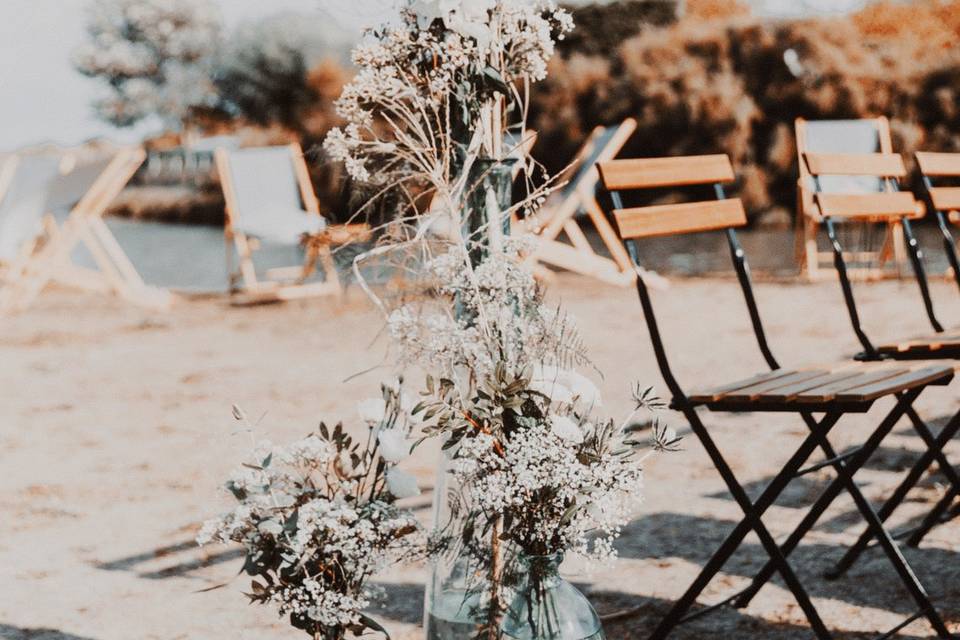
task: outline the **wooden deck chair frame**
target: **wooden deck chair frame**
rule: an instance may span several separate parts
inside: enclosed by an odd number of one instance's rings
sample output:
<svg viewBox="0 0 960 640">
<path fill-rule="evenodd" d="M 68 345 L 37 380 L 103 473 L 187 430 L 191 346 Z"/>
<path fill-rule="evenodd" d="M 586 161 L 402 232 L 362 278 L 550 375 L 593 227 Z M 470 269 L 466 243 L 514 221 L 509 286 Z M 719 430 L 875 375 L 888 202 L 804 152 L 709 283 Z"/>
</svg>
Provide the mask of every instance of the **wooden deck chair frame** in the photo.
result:
<svg viewBox="0 0 960 640">
<path fill-rule="evenodd" d="M 29 307 L 48 283 L 54 281 L 92 291 L 115 294 L 137 305 L 152 309 L 167 309 L 173 300 L 168 292 L 147 286 L 103 220 L 106 210 L 134 175 L 147 156 L 142 148 L 126 148 L 117 152 L 70 212 L 62 226 L 58 227 L 50 214 L 44 217 L 45 238 L 7 275 L 8 283 L 0 293 L 0 313 L 23 311 Z M 92 255 L 97 268 L 92 269 L 73 264 L 70 253 L 79 245 L 83 245 Z"/>
<path fill-rule="evenodd" d="M 950 229 L 952 223 L 960 223 L 960 186 L 954 184 L 950 186 L 934 184 L 944 178 L 960 179 L 960 153 L 947 153 L 917 152 L 915 156 L 924 186 L 924 196 L 928 209 L 935 217 L 942 236 L 944 250 L 949 262 L 953 277 L 960 288 L 960 262 L 956 240 Z"/>
<path fill-rule="evenodd" d="M 242 215 L 237 197 L 230 165 L 230 150 L 220 147 L 215 150 L 214 157 L 225 200 L 225 233 L 229 290 L 233 304 L 256 304 L 328 295 L 341 296 L 343 291 L 331 250 L 332 245 L 367 239 L 370 234 L 369 226 L 362 224 L 328 226 L 318 235 L 305 238 L 306 255 L 302 265 L 269 269 L 262 280 L 257 277 L 253 256 L 259 245 L 258 240 L 238 230 L 236 223 Z M 295 177 L 305 212 L 321 216 L 320 206 L 312 185 L 302 149 L 298 143 L 290 143 L 288 147 Z M 323 267 L 325 280 L 321 282 L 306 282 L 318 263 Z M 238 273 L 234 269 L 232 263 L 233 249 L 239 258 Z M 243 287 L 238 287 L 238 281 L 242 281 Z"/>
<path fill-rule="evenodd" d="M 548 275 L 550 271 L 538 265 L 541 263 L 589 276 L 614 285 L 625 286 L 634 280 L 635 273 L 628 256 L 596 198 L 595 191 L 600 178 L 594 165 L 581 172 L 584 163 L 593 157 L 596 163 L 611 160 L 618 154 L 638 126 L 634 118 L 628 118 L 615 127 L 614 133 L 602 148 L 597 148 L 607 128 L 599 126 L 594 129 L 561 179 L 577 179 L 576 184 L 570 184 L 570 189 L 560 201 L 537 213 L 535 222 L 543 221 L 543 226 L 535 233 L 539 243 L 528 260 L 540 276 Z M 596 229 L 611 257 L 601 256 L 594 251 L 577 219 L 579 211 L 584 211 Z M 562 232 L 570 240 L 569 244 L 558 239 Z M 519 226 L 530 223 L 524 221 Z"/>
<path fill-rule="evenodd" d="M 797 184 L 796 251 L 797 262 L 802 272 L 809 279 L 814 281 L 832 277 L 832 269 L 824 269 L 823 262 L 831 261 L 832 251 L 820 251 L 817 240 L 819 223 L 816 217 L 816 208 L 813 200 L 814 190 L 810 188 L 811 177 L 803 160 L 803 155 L 808 152 L 807 131 L 809 120 L 798 117 L 795 121 L 795 134 L 799 167 L 799 176 Z M 883 246 L 879 252 L 861 252 L 854 256 L 860 259 L 877 259 L 881 266 L 877 268 L 852 270 L 862 279 L 877 279 L 890 275 L 883 271 L 882 264 L 893 258 L 899 276 L 906 261 L 903 235 L 898 220 L 888 226 Z M 875 122 L 879 146 L 878 153 L 893 153 L 889 122 L 885 116 L 855 120 L 861 122 Z"/>
<path fill-rule="evenodd" d="M 638 239 L 705 231 L 725 231 L 758 346 L 770 370 L 753 377 L 699 393 L 687 394 L 672 373 L 653 307 L 653 300 L 642 276 L 635 283 L 658 366 L 672 397 L 670 407 L 684 414 L 744 515 L 683 596 L 677 601 L 649 638 L 663 640 L 680 624 L 727 604 L 743 608 L 773 575 L 779 572 L 809 621 L 813 634 L 821 640 L 833 638 L 787 559 L 826 509 L 845 489 L 919 608 L 910 620 L 925 617 L 940 638 L 953 638 L 885 526 L 853 478 L 927 386 L 948 383 L 953 379 L 953 367 L 915 363 L 896 370 L 877 363 L 840 363 L 821 368 L 790 370 L 781 368 L 769 346 L 754 297 L 747 260 L 734 230 L 747 222 L 740 199 L 727 199 L 723 186 L 735 177 L 726 155 L 620 160 L 599 164 L 600 177 L 610 194 L 618 230 L 635 265 L 640 266 Z M 800 415 L 810 433 L 756 500 L 751 500 L 698 415 L 697 408 L 704 406 L 712 411 L 788 412 Z M 778 544 L 761 518 L 793 478 L 831 466 L 837 475 L 787 540 Z M 688 613 L 700 595 L 752 530 L 770 559 L 746 589 L 707 608 Z M 838 455 L 827 436 L 845 413 L 866 413 L 878 398 L 891 397 L 896 403 L 865 443 L 852 454 Z M 713 185 L 716 200 L 624 209 L 620 192 L 664 186 L 681 187 L 689 185 Z M 827 459 L 802 468 L 818 447 Z"/>
</svg>

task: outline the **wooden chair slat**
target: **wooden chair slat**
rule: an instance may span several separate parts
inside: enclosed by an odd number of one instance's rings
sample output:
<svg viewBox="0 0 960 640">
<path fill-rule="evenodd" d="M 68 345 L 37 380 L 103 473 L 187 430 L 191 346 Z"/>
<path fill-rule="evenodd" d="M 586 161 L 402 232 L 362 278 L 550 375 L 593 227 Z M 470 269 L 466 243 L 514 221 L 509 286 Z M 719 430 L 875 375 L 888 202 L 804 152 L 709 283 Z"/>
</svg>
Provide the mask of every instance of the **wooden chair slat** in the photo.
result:
<svg viewBox="0 0 960 640">
<path fill-rule="evenodd" d="M 823 403 L 833 401 L 837 394 L 855 387 L 869 384 L 898 376 L 909 371 L 906 367 L 890 367 L 866 372 L 860 371 L 856 377 L 839 380 L 808 389 L 794 396 L 794 401 L 802 403 Z"/>
<path fill-rule="evenodd" d="M 887 153 L 857 154 L 839 154 L 811 153 L 804 153 L 804 158 L 811 173 L 815 175 L 834 175 L 900 177 L 906 176 L 907 172 L 902 158 L 899 154 Z"/>
<path fill-rule="evenodd" d="M 714 230 L 745 225 L 747 221 L 742 202 L 737 198 L 722 200 L 652 206 L 615 210 L 614 214 L 622 239 L 652 237 Z"/>
<path fill-rule="evenodd" d="M 786 387 L 794 383 L 803 382 L 828 376 L 830 372 L 825 370 L 809 370 L 797 372 L 793 374 L 770 381 L 763 382 L 722 395 L 719 400 L 729 402 L 749 402 L 756 401 L 762 398 L 766 400 L 766 394 Z"/>
<path fill-rule="evenodd" d="M 955 211 L 960 210 L 960 187 L 934 187 L 929 189 L 930 194 L 935 208 L 941 211 Z"/>
<path fill-rule="evenodd" d="M 916 217 L 920 215 L 917 202 L 910 192 L 888 192 L 871 194 L 845 194 L 819 193 L 815 194 L 815 199 L 822 216 L 882 220 L 888 220 L 906 217 Z"/>
<path fill-rule="evenodd" d="M 862 375 L 863 374 L 852 367 L 839 371 L 833 372 L 828 375 L 806 380 L 782 387 L 771 393 L 765 393 L 763 397 L 765 401 L 776 402 L 786 402 L 794 400 L 798 395 L 804 392 L 834 384 Z"/>
<path fill-rule="evenodd" d="M 932 177 L 943 176 L 960 176 L 960 153 L 949 153 L 917 152 L 915 155 L 919 168 L 924 175 Z"/>
<path fill-rule="evenodd" d="M 960 351 L 960 335 L 943 333 L 904 341 L 897 343 L 880 345 L 878 349 L 881 353 L 898 354 L 915 353 L 920 352 L 929 353 L 937 357 L 947 357 L 947 355 L 939 352 L 950 351 Z"/>
<path fill-rule="evenodd" d="M 927 366 L 867 385 L 854 388 L 837 394 L 836 398 L 840 401 L 861 402 L 868 402 L 888 394 L 917 387 L 941 380 L 945 381 L 953 376 L 953 368 L 948 366 Z"/>
<path fill-rule="evenodd" d="M 734 178 L 734 173 L 728 157 L 724 154 L 654 158 L 625 159 L 599 163 L 598 168 L 606 188 L 612 191 L 621 190 L 732 182 Z"/>
<path fill-rule="evenodd" d="M 698 392 L 690 395 L 689 399 L 697 403 L 710 402 L 718 399 L 727 393 L 748 387 L 764 381 L 769 381 L 798 373 L 794 370 L 782 369 L 778 369 L 773 371 L 762 373 L 748 378 Z"/>
</svg>

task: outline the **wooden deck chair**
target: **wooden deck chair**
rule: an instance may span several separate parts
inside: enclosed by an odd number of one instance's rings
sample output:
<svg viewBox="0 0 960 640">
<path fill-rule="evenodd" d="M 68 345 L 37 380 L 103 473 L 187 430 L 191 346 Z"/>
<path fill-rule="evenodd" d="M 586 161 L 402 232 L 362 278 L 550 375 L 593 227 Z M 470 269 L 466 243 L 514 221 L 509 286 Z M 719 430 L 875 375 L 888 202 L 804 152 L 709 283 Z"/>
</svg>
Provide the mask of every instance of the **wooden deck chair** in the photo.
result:
<svg viewBox="0 0 960 640">
<path fill-rule="evenodd" d="M 798 117 L 795 122 L 796 141 L 799 163 L 796 248 L 798 265 L 811 281 L 831 276 L 829 262 L 833 253 L 820 250 L 817 241 L 819 224 L 813 198 L 815 189 L 803 158 L 805 152 L 844 154 L 893 153 L 888 119 L 882 117 L 854 120 L 808 120 Z M 892 260 L 899 276 L 905 263 L 905 251 L 899 221 L 894 221 L 885 228 L 882 241 L 877 249 L 877 227 L 866 220 L 847 225 L 848 236 L 857 235 L 857 252 L 848 256 L 858 263 L 869 263 L 876 266 L 853 269 L 860 278 L 878 278 L 884 275 L 883 265 Z M 821 181 L 821 190 L 830 193 L 869 193 L 883 190 L 883 182 L 872 176 L 846 176 L 834 175 Z"/>
<path fill-rule="evenodd" d="M 951 230 L 951 223 L 960 223 L 960 153 L 945 153 L 917 152 L 915 156 L 925 189 L 924 194 L 928 209 L 936 218 L 943 240 L 943 246 L 954 278 L 960 288 L 960 262 L 956 241 Z M 953 184 L 943 184 L 946 180 Z"/>
<path fill-rule="evenodd" d="M 366 225 L 329 226 L 321 214 L 300 145 L 291 145 L 234 149 L 220 147 L 215 150 L 215 161 L 224 195 L 226 208 L 225 231 L 230 291 L 235 304 L 254 304 L 325 295 L 341 295 L 342 289 L 330 247 L 331 243 L 363 238 L 370 233 Z M 305 246 L 305 255 L 301 264 L 268 269 L 262 278 L 258 276 L 253 257 L 256 250 L 267 242 L 278 246 Z M 323 266 L 325 280 L 319 282 L 308 282 L 318 262 Z M 239 260 L 238 272 L 232 266 L 234 249 Z"/>
<path fill-rule="evenodd" d="M 60 172 L 60 157 L 48 155 L 10 155 L 0 166 L 0 271 L 0 282 L 7 284 L 17 278 L 40 240 L 43 229 L 44 216 L 48 213 L 48 199 L 50 184 Z"/>
<path fill-rule="evenodd" d="M 936 316 L 930 293 L 921 249 L 910 224 L 917 205 L 910 195 L 892 191 L 887 193 L 855 196 L 816 194 L 815 199 L 832 245 L 835 263 L 852 328 L 863 348 L 856 358 L 865 361 L 897 360 L 902 361 L 946 361 L 954 367 L 960 359 L 960 329 L 946 332 Z M 899 219 L 905 235 L 906 245 L 927 317 L 935 333 L 924 337 L 874 344 L 862 325 L 845 262 L 845 254 L 833 223 L 834 216 L 857 215 L 869 215 L 881 219 Z M 917 546 L 934 526 L 960 516 L 960 504 L 950 507 L 960 492 L 960 468 L 952 467 L 942 449 L 960 430 L 960 411 L 935 435 L 913 410 L 908 415 L 916 432 L 927 448 L 877 513 L 884 522 L 892 515 L 924 475 L 936 464 L 947 480 L 948 488 L 945 494 L 921 520 L 918 525 L 896 533 L 895 538 L 904 538 L 909 546 Z M 955 196 L 957 192 L 929 187 L 929 177 L 947 175 L 953 170 L 960 176 L 960 155 L 950 158 L 937 154 L 917 154 L 930 194 L 931 204 L 942 217 L 942 212 L 960 204 Z M 867 157 L 835 156 L 813 156 L 807 154 L 807 161 L 814 176 L 826 166 L 853 163 L 870 173 L 902 176 L 905 172 L 900 155 L 878 154 Z M 871 531 L 863 533 L 830 573 L 834 578 L 847 571 L 867 548 L 873 537 Z M 947 245 L 953 251 L 952 237 L 941 219 Z"/>
<path fill-rule="evenodd" d="M 28 308 L 49 282 L 55 281 L 89 290 L 114 294 L 145 308 L 167 309 L 173 299 L 169 292 L 147 286 L 103 220 L 106 210 L 141 165 L 146 155 L 141 148 L 128 148 L 83 167 L 91 176 L 91 181 L 84 194 L 72 208 L 61 226 L 57 226 L 52 216 L 41 214 L 44 224 L 42 240 L 29 254 L 23 255 L 13 270 L 7 273 L 6 284 L 0 292 L 0 312 L 17 312 Z M 75 264 L 72 260 L 73 251 L 82 246 L 91 254 L 97 269 L 92 269 Z M 46 203 L 47 194 L 33 196 L 39 201 Z"/>
<path fill-rule="evenodd" d="M 801 369 L 782 368 L 770 348 L 753 293 L 749 268 L 735 230 L 747 223 L 741 200 L 726 197 L 723 186 L 735 177 L 726 155 L 692 157 L 616 160 L 598 165 L 605 189 L 609 189 L 617 226 L 634 263 L 641 264 L 638 240 L 693 232 L 724 231 L 758 345 L 767 370 L 749 378 L 691 394 L 685 391 L 671 369 L 653 306 L 653 297 L 642 276 L 636 279 L 636 288 L 659 369 L 671 395 L 670 407 L 684 415 L 744 515 L 692 583 L 650 635 L 651 640 L 664 640 L 676 626 L 727 604 L 744 608 L 776 572 L 782 577 L 810 624 L 811 634 L 822 640 L 833 639 L 788 558 L 826 510 L 844 491 L 851 497 L 919 610 L 884 637 L 890 637 L 907 623 L 924 617 L 938 638 L 954 638 L 887 529 L 854 480 L 856 475 L 928 385 L 947 385 L 954 377 L 952 365 L 916 363 L 893 367 L 880 363 L 837 362 Z M 749 496 L 698 413 L 702 407 L 715 412 L 778 412 L 796 415 L 803 421 L 809 434 L 795 448 L 784 449 L 784 466 L 756 497 Z M 775 540 L 762 518 L 794 478 L 829 467 L 836 475 L 786 540 Z M 690 608 L 751 532 L 756 534 L 769 560 L 746 589 L 711 606 L 691 612 Z M 839 456 L 828 437 L 846 413 L 865 413 L 880 399 L 891 399 L 893 406 L 860 448 Z M 687 185 L 712 185 L 717 199 L 625 209 L 620 194 L 625 191 Z M 818 448 L 826 460 L 804 466 Z"/>
<path fill-rule="evenodd" d="M 567 184 L 551 196 L 541 210 L 530 220 L 521 221 L 516 232 L 533 231 L 537 237 L 537 247 L 529 258 L 531 264 L 537 266 L 541 263 L 590 276 L 614 285 L 626 285 L 634 280 L 635 272 L 623 247 L 596 199 L 595 192 L 599 179 L 595 163 L 613 160 L 636 129 L 637 122 L 629 117 L 617 126 L 595 128 L 567 170 L 559 179 Z M 585 214 L 593 224 L 611 257 L 599 255 L 590 244 L 578 220 L 579 214 Z M 543 276 L 548 270 L 538 267 L 537 272 Z"/>
</svg>

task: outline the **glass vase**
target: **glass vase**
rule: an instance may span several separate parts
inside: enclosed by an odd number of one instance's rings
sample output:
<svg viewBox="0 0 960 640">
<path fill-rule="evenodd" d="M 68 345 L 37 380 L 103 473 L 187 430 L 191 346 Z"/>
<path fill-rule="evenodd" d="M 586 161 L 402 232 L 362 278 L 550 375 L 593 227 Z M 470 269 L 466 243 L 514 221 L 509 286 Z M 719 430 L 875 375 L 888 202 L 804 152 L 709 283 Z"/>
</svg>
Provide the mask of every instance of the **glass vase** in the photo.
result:
<svg viewBox="0 0 960 640">
<path fill-rule="evenodd" d="M 466 515 L 471 509 L 456 479 L 450 472 L 452 460 L 448 451 L 442 451 L 434 493 L 433 512 L 434 527 L 449 545 L 440 552 L 431 555 L 431 576 L 426 588 L 424 614 L 425 639 L 430 640 L 475 640 L 479 638 L 497 640 L 499 625 L 498 608 L 491 606 L 494 596 L 491 568 L 499 551 L 490 545 L 490 537 L 471 534 L 466 524 Z"/>
<path fill-rule="evenodd" d="M 515 593 L 503 617 L 501 631 L 503 640 L 605 640 L 599 617 L 584 595 L 560 575 L 561 553 L 547 556 L 520 556 L 517 560 L 520 564 L 518 574 L 521 578 L 515 589 Z"/>
<path fill-rule="evenodd" d="M 465 194 L 461 220 L 461 233 L 467 244 L 473 265 L 477 266 L 490 249 L 497 249 L 501 246 L 503 239 L 510 231 L 510 215 L 507 213 L 512 204 L 515 158 L 499 160 L 481 158 L 474 161 L 471 166 Z"/>
</svg>

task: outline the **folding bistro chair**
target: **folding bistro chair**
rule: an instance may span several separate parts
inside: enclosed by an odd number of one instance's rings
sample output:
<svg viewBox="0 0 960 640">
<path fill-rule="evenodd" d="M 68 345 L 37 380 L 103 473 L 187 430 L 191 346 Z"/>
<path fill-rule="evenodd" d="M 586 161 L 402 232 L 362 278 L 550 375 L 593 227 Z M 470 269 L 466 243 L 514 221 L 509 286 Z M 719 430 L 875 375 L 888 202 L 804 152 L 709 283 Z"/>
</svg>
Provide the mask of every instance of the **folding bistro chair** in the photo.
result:
<svg viewBox="0 0 960 640">
<path fill-rule="evenodd" d="M 954 278 L 960 288 L 960 260 L 955 239 L 950 229 L 950 223 L 960 223 L 960 187 L 955 183 L 960 177 L 960 153 L 943 153 L 917 152 L 915 155 L 925 188 L 925 195 L 929 210 L 935 214 L 943 239 L 944 249 L 951 266 Z M 952 179 L 953 185 L 941 185 L 942 179 Z M 934 185 L 936 179 L 938 184 Z"/>
<path fill-rule="evenodd" d="M 56 173 L 44 185 L 31 190 L 30 205 L 21 210 L 22 221 L 43 221 L 43 231 L 40 240 L 24 251 L 5 274 L 6 283 L 0 292 L 0 312 L 13 312 L 25 310 L 40 294 L 49 282 L 55 281 L 93 291 L 115 294 L 145 308 L 166 309 L 172 301 L 169 292 L 147 286 L 103 220 L 103 216 L 110 204 L 122 190 L 143 162 L 146 153 L 140 148 L 127 148 L 77 168 L 89 175 L 89 183 L 84 185 L 84 193 L 72 208 L 61 226 L 57 225 L 52 215 L 47 215 L 49 189 L 59 177 Z M 73 253 L 80 245 L 89 251 L 97 268 L 93 269 L 75 264 L 72 259 Z"/>
<path fill-rule="evenodd" d="M 819 226 L 817 209 L 812 197 L 816 190 L 803 158 L 805 153 L 893 153 L 888 119 L 882 117 L 854 120 L 816 120 L 796 119 L 795 128 L 799 165 L 796 250 L 799 266 L 812 281 L 832 274 L 823 272 L 831 260 L 831 251 L 820 251 L 817 239 Z M 883 277 L 883 266 L 892 259 L 899 275 L 905 262 L 902 231 L 897 220 L 886 226 L 882 241 L 878 242 L 876 224 L 870 221 L 859 221 L 845 225 L 844 231 L 857 250 L 848 255 L 856 262 L 875 266 L 859 267 L 855 269 L 858 275 L 868 278 Z M 834 175 L 820 181 L 821 192 L 852 194 L 881 192 L 884 184 L 874 176 L 854 175 Z"/>
<path fill-rule="evenodd" d="M 652 633 L 651 639 L 664 639 L 677 625 L 728 603 L 744 607 L 775 572 L 780 574 L 805 614 L 817 639 L 833 638 L 786 558 L 843 490 L 850 495 L 919 609 L 908 621 L 926 617 L 939 638 L 952 637 L 924 589 L 880 519 L 852 478 L 928 385 L 946 385 L 953 377 L 953 367 L 913 363 L 891 366 L 884 363 L 837 363 L 802 369 L 781 369 L 768 344 L 753 294 L 749 269 L 734 229 L 747 223 L 740 199 L 727 199 L 722 186 L 735 178 L 727 156 L 720 155 L 677 158 L 617 160 L 598 165 L 603 184 L 610 193 L 618 229 L 635 264 L 639 264 L 638 239 L 693 232 L 724 230 L 760 351 L 770 370 L 752 377 L 706 391 L 687 394 L 672 373 L 654 312 L 652 299 L 642 276 L 635 282 L 660 371 L 672 395 L 671 407 L 683 413 L 710 457 L 744 516 L 689 588 Z M 798 413 L 810 432 L 755 501 L 751 501 L 696 411 L 703 406 L 712 411 L 735 412 L 749 411 Z M 778 544 L 762 521 L 763 515 L 794 477 L 831 466 L 838 474 L 785 543 Z M 705 609 L 689 613 L 690 607 L 751 531 L 756 533 L 770 560 L 747 589 Z M 864 413 L 879 399 L 889 396 L 895 404 L 864 445 L 850 454 L 838 455 L 827 436 L 844 413 Z M 712 184 L 717 200 L 624 209 L 621 191 L 669 186 L 679 187 Z M 824 461 L 802 468 L 817 447 L 827 456 Z"/>
<path fill-rule="evenodd" d="M 558 179 L 566 182 L 565 186 L 553 195 L 532 219 L 516 223 L 517 233 L 533 229 L 539 243 L 529 259 L 531 265 L 543 263 L 596 278 L 602 281 L 618 285 L 627 285 L 636 277 L 628 256 L 598 202 L 595 194 L 598 178 L 596 163 L 614 159 L 636 128 L 636 120 L 629 118 L 616 126 L 595 128 L 569 167 Z M 585 213 L 593 224 L 610 254 L 610 258 L 596 254 L 576 217 Z M 545 269 L 538 269 L 539 274 L 545 274 Z M 562 240 L 561 235 L 565 236 L 568 242 Z"/>
<path fill-rule="evenodd" d="M 235 303 L 241 304 L 270 302 L 325 295 L 341 295 L 342 288 L 330 248 L 331 244 L 365 238 L 370 233 L 366 225 L 329 226 L 320 213 L 319 202 L 314 192 L 301 148 L 295 143 L 291 145 L 234 149 L 220 147 L 215 150 L 215 161 L 226 203 L 225 239 L 227 243 L 229 288 Z M 267 269 L 263 278 L 258 277 L 253 258 L 254 251 L 261 248 L 261 243 L 290 247 L 304 246 L 305 254 L 300 265 Z M 324 281 L 308 282 L 319 262 L 323 267 Z M 238 273 L 232 268 L 234 249 L 239 259 Z"/>
<path fill-rule="evenodd" d="M 923 261 L 923 255 L 912 229 L 910 218 L 915 216 L 917 204 L 910 193 L 899 192 L 899 179 L 907 174 L 900 155 L 890 154 L 848 155 L 841 156 L 807 153 L 804 158 L 816 185 L 826 175 L 838 172 L 881 176 L 890 190 L 880 194 L 841 197 L 832 194 L 814 193 L 815 203 L 832 245 L 835 264 L 853 329 L 864 350 L 855 357 L 864 361 L 960 359 L 960 332 L 945 332 L 935 313 Z M 875 344 L 862 326 L 847 268 L 842 245 L 833 222 L 836 217 L 899 220 L 905 235 L 907 248 L 927 317 L 935 333 L 927 337 Z M 878 512 L 881 519 L 886 522 L 935 461 L 951 486 L 944 496 L 922 520 L 919 526 L 895 533 L 895 538 L 905 538 L 908 546 L 917 546 L 933 527 L 960 515 L 960 505 L 951 510 L 951 504 L 960 493 L 960 474 L 945 457 L 942 449 L 960 430 L 960 413 L 954 416 L 936 437 L 912 408 L 907 414 L 927 449 Z M 868 530 L 849 550 L 829 575 L 835 577 L 846 571 L 869 545 L 873 535 Z M 943 199 L 953 192 L 942 192 L 928 186 L 930 197 L 942 206 L 949 203 Z M 938 209 L 947 246 L 953 247 L 952 239 Z M 941 172 L 928 158 L 924 158 L 926 170 Z"/>
</svg>

